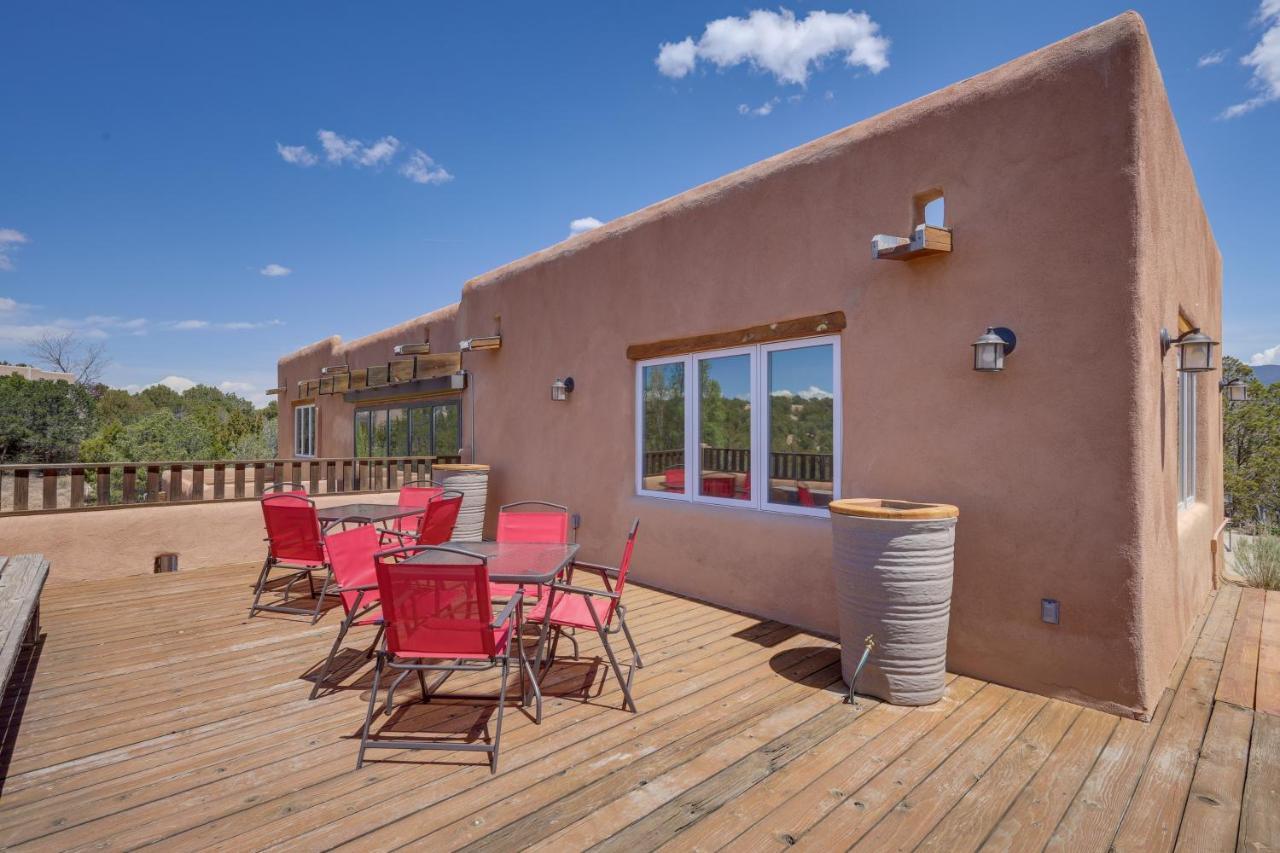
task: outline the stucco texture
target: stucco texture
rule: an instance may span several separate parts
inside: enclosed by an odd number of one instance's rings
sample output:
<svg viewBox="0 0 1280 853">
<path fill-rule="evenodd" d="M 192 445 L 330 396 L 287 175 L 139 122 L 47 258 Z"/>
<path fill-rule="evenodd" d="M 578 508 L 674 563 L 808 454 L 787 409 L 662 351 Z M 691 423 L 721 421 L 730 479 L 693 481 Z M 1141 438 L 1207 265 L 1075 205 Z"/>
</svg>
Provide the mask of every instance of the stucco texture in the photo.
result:
<svg viewBox="0 0 1280 853">
<path fill-rule="evenodd" d="M 1181 513 L 1176 506 L 1174 358 L 1159 356 L 1159 327 L 1176 328 L 1179 306 L 1214 336 L 1219 332 L 1220 263 L 1167 102 L 1142 20 L 1131 12 L 1020 59 L 628 216 L 466 283 L 460 304 L 427 322 L 434 352 L 463 337 L 502 332 L 502 349 L 463 355 L 472 379 L 464 409 L 467 457 L 492 465 L 491 502 L 536 498 L 565 503 L 582 513 L 583 558 L 615 562 L 633 516 L 642 518 L 634 576 L 657 586 L 828 633 L 836 632 L 830 521 L 635 495 L 635 364 L 624 356 L 629 344 L 726 330 L 841 309 L 849 321 L 841 342 L 843 457 L 841 493 L 950 503 L 960 507 L 948 663 L 950 670 L 1126 714 L 1147 716 L 1158 700 L 1179 645 L 1211 582 L 1210 537 L 1221 514 L 1218 398 L 1212 375 L 1202 378 L 1200 501 Z M 910 231 L 916 194 L 942 189 L 955 252 L 905 263 L 872 260 L 870 236 Z M 1002 374 L 972 371 L 971 342 L 991 324 L 1012 327 L 1020 342 Z M 349 452 L 349 405 L 322 397 L 322 454 Z M 341 346 L 333 341 L 281 360 L 280 378 L 290 394 Z M 549 399 L 551 380 L 570 374 L 578 384 L 567 404 Z M 361 341 L 361 353 L 387 358 L 394 333 Z M 1041 598 L 1061 601 L 1061 625 L 1040 622 Z"/>
</svg>

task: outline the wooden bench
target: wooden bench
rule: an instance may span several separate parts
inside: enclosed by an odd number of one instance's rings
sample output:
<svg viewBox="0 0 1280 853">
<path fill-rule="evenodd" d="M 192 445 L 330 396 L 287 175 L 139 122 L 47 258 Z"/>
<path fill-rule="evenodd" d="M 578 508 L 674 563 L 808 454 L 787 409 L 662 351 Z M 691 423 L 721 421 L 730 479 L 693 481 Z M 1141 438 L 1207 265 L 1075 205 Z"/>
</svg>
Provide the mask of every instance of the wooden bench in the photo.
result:
<svg viewBox="0 0 1280 853">
<path fill-rule="evenodd" d="M 40 554 L 26 554 L 7 558 L 0 555 L 0 687 L 6 686 L 15 668 L 21 649 L 35 644 L 39 637 L 39 599 L 49 571 L 49 562 Z"/>
</svg>

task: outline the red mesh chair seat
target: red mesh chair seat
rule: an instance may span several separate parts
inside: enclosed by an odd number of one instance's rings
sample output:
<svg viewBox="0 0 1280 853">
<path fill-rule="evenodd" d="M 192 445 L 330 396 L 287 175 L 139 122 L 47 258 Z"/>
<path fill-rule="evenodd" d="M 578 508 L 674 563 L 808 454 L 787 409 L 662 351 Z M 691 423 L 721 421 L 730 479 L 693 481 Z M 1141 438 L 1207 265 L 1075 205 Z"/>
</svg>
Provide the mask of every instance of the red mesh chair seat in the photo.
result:
<svg viewBox="0 0 1280 853">
<path fill-rule="evenodd" d="M 333 576 L 337 584 L 337 592 L 345 615 L 333 644 L 312 690 L 310 698 L 315 699 L 327 678 L 335 658 L 349 629 L 354 626 L 381 626 L 382 620 L 374 558 L 381 549 L 381 533 L 374 525 L 363 524 L 348 529 L 330 533 L 325 538 L 325 546 L 330 558 Z M 364 655 L 371 657 L 381 631 Z M 343 520 L 338 520 L 331 529 L 337 530 Z"/>
<path fill-rule="evenodd" d="M 425 659 L 448 660 L 456 659 L 469 660 L 487 660 L 493 656 L 483 652 L 460 652 L 446 648 L 437 648 L 419 647 L 415 646 L 410 647 L 406 646 L 401 648 L 397 653 L 399 657 L 411 659 Z M 505 648 L 511 628 L 510 624 L 499 628 L 490 628 L 492 635 L 492 644 L 495 649 Z"/>
<path fill-rule="evenodd" d="M 591 611 L 595 611 L 601 625 L 607 625 L 612 615 L 613 602 L 594 599 L 588 596 L 571 593 L 557 593 L 552 612 L 552 621 L 554 625 L 579 629 L 595 630 L 597 624 L 592 618 Z M 543 597 L 527 614 L 527 620 L 533 622 L 542 622 L 546 615 L 547 599 Z"/>
<path fill-rule="evenodd" d="M 425 510 L 432 499 L 438 497 L 444 492 L 444 488 L 428 480 L 408 483 L 401 487 L 396 505 L 403 508 L 419 507 Z M 414 533 L 419 530 L 422 520 L 422 514 L 415 514 L 394 519 L 391 528 L 404 533 Z"/>
<path fill-rule="evenodd" d="M 412 517 L 417 521 L 416 536 L 416 545 L 440 545 L 451 540 L 464 496 L 459 492 L 441 490 L 441 493 L 429 499 L 426 504 L 425 512 L 421 515 Z"/>
</svg>

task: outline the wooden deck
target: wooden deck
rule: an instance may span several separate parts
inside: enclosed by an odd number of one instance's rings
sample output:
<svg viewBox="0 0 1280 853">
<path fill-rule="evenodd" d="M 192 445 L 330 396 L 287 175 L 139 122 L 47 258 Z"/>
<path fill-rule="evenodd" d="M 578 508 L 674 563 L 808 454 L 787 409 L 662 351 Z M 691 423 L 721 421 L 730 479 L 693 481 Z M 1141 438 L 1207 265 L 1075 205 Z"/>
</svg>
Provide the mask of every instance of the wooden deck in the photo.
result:
<svg viewBox="0 0 1280 853">
<path fill-rule="evenodd" d="M 643 588 L 630 588 L 631 622 L 647 664 L 635 677 L 640 714 L 624 713 L 610 674 L 601 695 L 583 700 L 583 684 L 606 675 L 591 662 L 556 667 L 541 727 L 513 706 L 506 716 L 500 774 L 492 777 L 479 754 L 377 751 L 362 771 L 353 768 L 369 678 L 368 666 L 353 670 L 341 689 L 310 703 L 304 672 L 321 661 L 337 625 L 332 613 L 314 627 L 273 617 L 244 618 L 253 566 L 47 588 L 43 601 L 44 646 L 23 660 L 4 705 L 10 731 L 0 812 L 0 845 L 14 849 L 131 848 L 158 842 L 166 849 L 389 848 L 560 849 L 841 849 L 1168 850 L 1254 850 L 1280 847 L 1280 594 L 1225 587 L 1199 622 L 1152 722 L 1144 724 L 964 677 L 953 677 L 945 700 L 927 709 L 898 708 L 863 699 L 856 709 L 842 704 L 837 653 L 831 642 L 787 627 Z M 390 719 L 396 728 L 466 734 L 484 722 L 475 705 L 437 700 Z"/>
</svg>

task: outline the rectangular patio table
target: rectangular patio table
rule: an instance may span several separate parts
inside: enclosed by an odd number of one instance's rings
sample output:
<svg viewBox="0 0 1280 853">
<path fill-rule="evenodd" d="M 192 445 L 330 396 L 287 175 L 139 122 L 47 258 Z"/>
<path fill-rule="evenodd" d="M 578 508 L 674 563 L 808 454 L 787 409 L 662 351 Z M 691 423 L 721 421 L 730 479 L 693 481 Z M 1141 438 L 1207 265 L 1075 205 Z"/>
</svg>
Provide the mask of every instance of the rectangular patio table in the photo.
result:
<svg viewBox="0 0 1280 853">
<path fill-rule="evenodd" d="M 487 541 L 447 541 L 442 547 L 453 548 L 485 557 L 490 582 L 526 585 L 549 584 L 571 564 L 579 548 L 577 543 L 518 543 Z M 540 630 L 533 669 L 535 680 L 534 688 L 540 690 L 542 656 L 549 633 L 551 608 L 554 602 L 555 590 L 549 588 L 546 615 Z M 405 563 L 429 563 L 435 565 L 463 565 L 469 562 L 465 556 L 441 551 L 419 553 L 406 559 Z M 430 688 L 433 692 L 450 674 L 446 673 Z"/>
<path fill-rule="evenodd" d="M 402 507 L 395 504 L 387 504 L 360 502 L 321 508 L 317 508 L 317 516 L 322 525 L 327 526 L 344 519 L 349 522 L 361 524 L 372 524 L 398 518 L 423 513 L 423 507 Z"/>
</svg>

